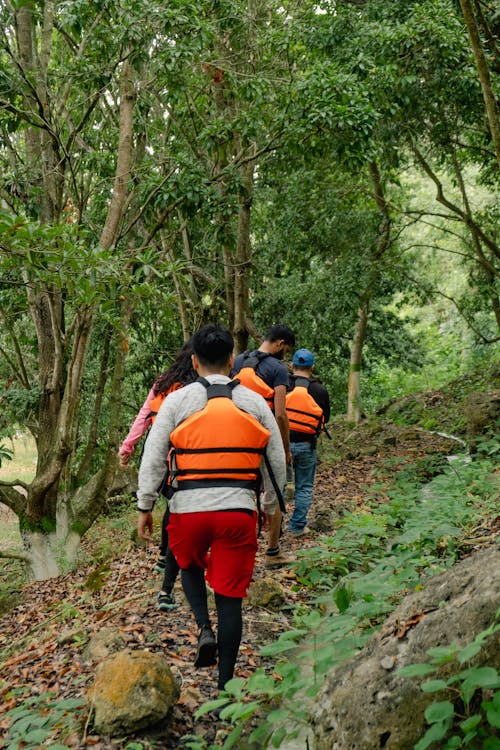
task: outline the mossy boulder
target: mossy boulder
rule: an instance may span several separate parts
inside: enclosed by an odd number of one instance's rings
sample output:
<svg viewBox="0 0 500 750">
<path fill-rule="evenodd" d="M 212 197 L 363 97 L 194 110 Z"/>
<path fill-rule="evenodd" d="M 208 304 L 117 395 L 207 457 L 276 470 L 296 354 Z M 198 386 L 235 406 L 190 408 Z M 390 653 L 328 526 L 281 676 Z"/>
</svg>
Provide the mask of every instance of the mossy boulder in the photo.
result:
<svg viewBox="0 0 500 750">
<path fill-rule="evenodd" d="M 286 592 L 282 585 L 277 580 L 267 577 L 260 580 L 253 582 L 250 587 L 248 593 L 248 603 L 253 606 L 258 606 L 273 611 L 279 611 L 286 602 Z"/>
<path fill-rule="evenodd" d="M 133 651 L 126 649 L 109 657 L 100 665 L 94 682 L 87 693 L 88 701 L 95 712 L 94 725 L 97 732 L 102 735 L 113 736 L 132 733 L 140 729 L 153 725 L 166 718 L 180 696 L 180 687 L 165 658 L 159 654 L 154 654 L 147 651 Z"/>
</svg>

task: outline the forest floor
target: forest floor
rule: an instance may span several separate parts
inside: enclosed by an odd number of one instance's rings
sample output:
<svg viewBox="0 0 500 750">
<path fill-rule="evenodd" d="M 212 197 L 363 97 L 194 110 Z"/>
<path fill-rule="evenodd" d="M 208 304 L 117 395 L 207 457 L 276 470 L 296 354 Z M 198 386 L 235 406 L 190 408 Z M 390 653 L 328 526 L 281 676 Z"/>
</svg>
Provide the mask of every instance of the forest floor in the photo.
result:
<svg viewBox="0 0 500 750">
<path fill-rule="evenodd" d="M 196 644 L 196 628 L 178 581 L 174 592 L 180 605 L 176 611 L 162 613 L 156 609 L 156 595 L 161 583 L 160 574 L 152 572 L 158 549 L 138 547 L 130 539 L 136 516 L 133 502 L 113 510 L 93 527 L 83 542 L 82 557 L 78 569 L 58 579 L 18 586 L 16 605 L 2 615 L 0 637 L 0 730 L 6 730 L 10 723 L 7 712 L 30 696 L 50 696 L 50 702 L 60 702 L 67 698 L 84 697 L 95 676 L 97 664 L 85 650 L 89 639 L 104 628 L 112 628 L 119 632 L 127 647 L 163 653 L 182 684 L 181 695 L 169 722 L 156 732 L 149 731 L 135 737 L 110 739 L 94 733 L 90 716 L 84 715 L 84 726 L 60 742 L 66 747 L 99 749 L 141 747 L 184 748 L 187 733 L 214 737 L 216 727 L 211 717 L 194 718 L 195 711 L 216 693 L 216 668 L 195 670 L 192 663 Z M 282 549 L 294 557 L 299 549 L 321 545 L 321 535 L 334 533 L 335 520 L 345 512 L 364 507 L 369 486 L 396 472 L 407 470 L 419 473 L 423 482 L 431 478 L 446 456 L 464 449 L 457 441 L 418 428 L 399 426 L 391 422 L 366 422 L 353 429 L 339 422 L 332 430 L 333 442 L 321 446 L 313 505 L 309 521 L 312 533 L 296 540 L 284 531 Z M 311 596 L 310 590 L 297 584 L 292 565 L 270 572 L 273 578 L 280 581 L 286 592 L 287 604 L 278 613 L 244 604 L 244 632 L 235 676 L 248 677 L 265 660 L 259 655 L 260 648 L 291 628 L 291 615 L 294 604 Z M 264 566 L 265 534 L 260 541 L 254 576 L 255 581 L 270 575 Z M 156 529 L 158 535 L 161 510 L 159 507 Z M 0 739 L 0 747 L 13 747 Z"/>
</svg>

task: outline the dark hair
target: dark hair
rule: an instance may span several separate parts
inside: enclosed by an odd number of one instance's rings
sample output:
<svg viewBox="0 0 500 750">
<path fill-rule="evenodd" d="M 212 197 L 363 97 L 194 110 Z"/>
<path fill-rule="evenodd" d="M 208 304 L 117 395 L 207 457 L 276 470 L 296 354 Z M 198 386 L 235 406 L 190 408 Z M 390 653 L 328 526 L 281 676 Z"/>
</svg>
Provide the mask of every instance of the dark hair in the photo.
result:
<svg viewBox="0 0 500 750">
<path fill-rule="evenodd" d="M 193 349 L 200 363 L 206 367 L 221 367 L 227 364 L 229 358 L 233 351 L 234 345 L 233 337 L 228 329 L 219 324 L 207 324 L 193 335 Z"/>
<path fill-rule="evenodd" d="M 281 324 L 275 324 L 269 328 L 265 336 L 264 340 L 272 342 L 282 340 L 289 346 L 294 347 L 295 345 L 295 336 L 292 330 L 288 326 Z"/>
<path fill-rule="evenodd" d="M 171 387 L 176 383 L 181 383 L 183 386 L 193 382 L 197 379 L 197 374 L 192 365 L 191 357 L 193 353 L 193 341 L 192 336 L 178 351 L 173 362 L 169 368 L 158 376 L 153 385 L 153 391 L 155 395 L 168 392 Z"/>
</svg>

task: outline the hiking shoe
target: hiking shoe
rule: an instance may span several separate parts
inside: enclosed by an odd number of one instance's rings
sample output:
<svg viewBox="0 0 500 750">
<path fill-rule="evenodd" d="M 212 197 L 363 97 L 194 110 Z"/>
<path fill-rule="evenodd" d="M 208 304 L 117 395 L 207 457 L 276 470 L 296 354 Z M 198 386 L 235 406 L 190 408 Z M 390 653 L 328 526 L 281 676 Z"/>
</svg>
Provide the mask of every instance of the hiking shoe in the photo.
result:
<svg viewBox="0 0 500 750">
<path fill-rule="evenodd" d="M 164 556 L 159 556 L 153 568 L 154 573 L 155 572 L 164 573 L 166 564 L 166 557 Z"/>
<path fill-rule="evenodd" d="M 279 552 L 278 554 L 272 555 L 266 554 L 265 556 L 264 567 L 268 569 L 279 568 L 289 564 L 293 561 L 291 557 L 283 553 Z"/>
<path fill-rule="evenodd" d="M 172 592 L 168 593 L 163 591 L 160 591 L 157 596 L 157 608 L 162 611 L 170 611 L 178 608 L 178 605 Z"/>
<path fill-rule="evenodd" d="M 217 660 L 216 658 L 217 648 L 215 637 L 210 625 L 204 625 L 201 629 L 198 638 L 198 644 L 197 651 L 194 663 L 194 667 L 208 667 L 216 664 Z"/>
<path fill-rule="evenodd" d="M 289 530 L 290 535 L 296 538 L 299 537 L 309 534 L 312 531 L 306 526 L 301 529 L 297 530 Z"/>
</svg>

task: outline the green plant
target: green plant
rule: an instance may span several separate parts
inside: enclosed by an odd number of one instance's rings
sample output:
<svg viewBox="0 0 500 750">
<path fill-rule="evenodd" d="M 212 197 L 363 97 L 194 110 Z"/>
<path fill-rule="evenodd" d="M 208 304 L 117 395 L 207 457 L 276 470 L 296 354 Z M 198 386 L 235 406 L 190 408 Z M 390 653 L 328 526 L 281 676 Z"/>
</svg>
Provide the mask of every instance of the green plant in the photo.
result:
<svg viewBox="0 0 500 750">
<path fill-rule="evenodd" d="M 6 733 L 3 747 L 7 750 L 36 750 L 50 739 L 56 736 L 63 738 L 76 731 L 79 718 L 82 714 L 83 702 L 82 698 L 59 700 L 55 699 L 54 694 L 49 692 L 41 695 L 28 697 L 20 704 L 6 713 L 6 718 L 10 719 L 11 723 Z M 67 750 L 66 745 L 50 743 L 51 750 Z"/>
<path fill-rule="evenodd" d="M 11 461 L 13 457 L 13 451 L 9 448 L 3 443 L 0 443 L 0 466 L 1 468 L 3 462 L 6 461 Z"/>
<path fill-rule="evenodd" d="M 444 700 L 434 701 L 427 708 L 424 715 L 429 726 L 425 734 L 415 746 L 415 750 L 425 750 L 435 742 L 440 742 L 439 747 L 443 750 L 451 750 L 462 747 L 468 747 L 472 750 L 500 750 L 500 740 L 497 733 L 500 728 L 500 675 L 494 667 L 473 665 L 460 669 L 461 665 L 466 665 L 478 655 L 489 637 L 500 631 L 500 609 L 494 624 L 476 636 L 475 640 L 460 649 L 454 644 L 427 650 L 430 662 L 410 665 L 399 670 L 398 675 L 410 677 L 420 677 L 433 675 L 433 679 L 427 680 L 421 684 L 422 691 L 428 693 L 438 692 Z M 439 677 L 439 668 L 446 664 L 448 674 L 451 668 L 452 675 L 446 678 Z M 492 697 L 483 695 L 485 691 L 490 692 Z"/>
<path fill-rule="evenodd" d="M 318 692 L 328 671 L 360 650 L 405 593 L 420 587 L 425 576 L 440 572 L 453 564 L 457 557 L 461 539 L 479 520 L 496 516 L 495 488 L 490 481 L 495 462 L 485 459 L 455 468 L 447 466 L 445 473 L 436 477 L 422 491 L 421 482 L 410 481 L 407 473 L 398 476 L 394 482 L 371 486 L 369 498 L 362 512 L 346 513 L 338 523 L 335 535 L 321 537 L 316 547 L 300 552 L 295 566 L 300 582 L 311 591 L 319 591 L 319 595 L 294 611 L 294 627 L 261 650 L 263 665 L 246 682 L 242 680 L 230 681 L 216 703 L 207 703 L 200 711 L 200 715 L 229 702 L 221 716 L 233 725 L 221 748 L 242 747 L 243 734 L 260 747 L 279 747 L 284 739 L 296 736 L 309 722 L 308 704 Z M 202 745 L 192 744 L 193 750 L 208 750 Z M 488 709 L 491 714 L 497 709 L 494 701 Z"/>
</svg>

